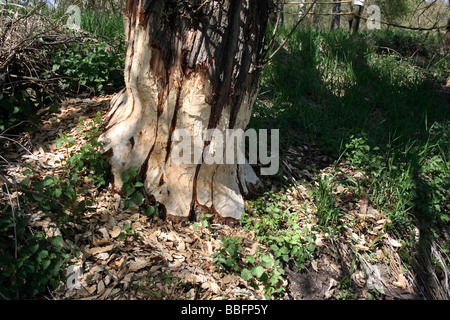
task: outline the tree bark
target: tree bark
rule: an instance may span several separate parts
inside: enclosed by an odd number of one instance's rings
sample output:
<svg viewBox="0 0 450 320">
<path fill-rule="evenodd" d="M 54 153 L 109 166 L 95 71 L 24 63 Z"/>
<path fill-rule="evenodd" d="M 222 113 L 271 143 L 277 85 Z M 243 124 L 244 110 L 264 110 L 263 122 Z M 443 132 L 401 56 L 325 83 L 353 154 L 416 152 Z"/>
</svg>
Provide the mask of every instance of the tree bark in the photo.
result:
<svg viewBox="0 0 450 320">
<path fill-rule="evenodd" d="M 298 3 L 298 19 L 302 19 L 303 15 L 304 15 L 305 5 L 304 3 L 300 3 L 299 5 Z M 302 0 L 299 2 L 304 2 L 304 0 Z"/>
<path fill-rule="evenodd" d="M 333 6 L 332 11 L 333 13 L 331 26 L 331 30 L 338 30 L 340 26 L 340 17 L 339 13 L 341 12 L 341 3 L 335 3 Z"/>
<path fill-rule="evenodd" d="M 358 31 L 359 30 L 360 18 L 362 11 L 363 6 L 361 5 L 354 5 L 353 10 L 352 18 L 350 26 L 350 34 L 356 34 Z"/>
<path fill-rule="evenodd" d="M 194 0 L 188 1 L 166 0 L 125 0 L 125 23 L 128 48 L 125 66 L 125 88 L 112 99 L 107 127 L 101 138 L 111 165 L 113 190 L 121 192 L 123 184 L 121 174 L 130 167 L 137 167 L 147 195 L 161 205 L 167 218 L 178 222 L 195 219 L 198 214 L 211 213 L 218 220 L 239 219 L 244 210 L 243 194 L 248 193 L 261 182 L 249 164 L 228 164 L 197 162 L 194 150 L 200 150 L 203 157 L 224 151 L 227 147 L 212 139 L 195 139 L 199 124 L 202 129 L 216 129 L 224 133 L 226 129 L 245 129 L 248 124 L 257 92 L 260 71 L 259 64 L 263 47 L 270 6 L 268 0 Z M 173 154 L 176 143 L 173 138 L 176 130 L 187 132 L 192 138 L 192 153 L 182 155 L 184 159 L 192 159 L 187 163 L 175 161 Z"/>
<path fill-rule="evenodd" d="M 278 0 L 277 3 L 277 11 L 278 27 L 281 28 L 283 27 L 284 23 L 284 0 Z"/>
<path fill-rule="evenodd" d="M 448 7 L 447 21 L 447 25 L 445 37 L 444 44 L 445 50 L 448 54 L 450 51 L 450 1 Z"/>
</svg>

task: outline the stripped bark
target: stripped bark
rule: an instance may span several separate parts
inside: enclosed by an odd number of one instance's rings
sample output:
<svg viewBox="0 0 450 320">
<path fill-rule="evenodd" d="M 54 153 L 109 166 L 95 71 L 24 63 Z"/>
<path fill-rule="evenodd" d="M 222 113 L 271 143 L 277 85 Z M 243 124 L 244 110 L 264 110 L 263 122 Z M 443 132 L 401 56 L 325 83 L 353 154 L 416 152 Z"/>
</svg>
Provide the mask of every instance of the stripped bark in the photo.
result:
<svg viewBox="0 0 450 320">
<path fill-rule="evenodd" d="M 190 1 L 144 0 L 127 0 L 125 7 L 126 34 L 128 46 L 125 69 L 126 88 L 116 95 L 111 102 L 110 118 L 106 130 L 101 138 L 110 161 L 115 191 L 120 191 L 123 184 L 120 173 L 131 167 L 138 167 L 147 194 L 162 205 L 168 218 L 178 221 L 193 219 L 199 214 L 210 213 L 221 219 L 239 219 L 244 210 L 243 194 L 252 190 L 260 182 L 250 165 L 193 163 L 189 164 L 177 164 L 172 158 L 174 143 L 172 135 L 176 129 L 182 129 L 194 136 L 196 123 L 207 129 L 217 129 L 223 132 L 227 129 L 245 129 L 249 121 L 253 104 L 258 90 L 259 66 L 269 10 L 269 1 L 253 0 Z M 199 141 L 194 138 L 193 149 L 223 151 L 225 146 L 216 145 L 214 141 Z"/>
</svg>

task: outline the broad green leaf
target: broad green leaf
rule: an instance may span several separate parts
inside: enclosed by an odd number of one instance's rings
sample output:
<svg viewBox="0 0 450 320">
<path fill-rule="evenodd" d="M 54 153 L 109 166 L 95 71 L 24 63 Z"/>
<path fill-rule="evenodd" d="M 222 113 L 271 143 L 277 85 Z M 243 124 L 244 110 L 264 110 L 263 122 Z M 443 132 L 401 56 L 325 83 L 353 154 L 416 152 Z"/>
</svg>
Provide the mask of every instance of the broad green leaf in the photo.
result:
<svg viewBox="0 0 450 320">
<path fill-rule="evenodd" d="M 261 266 L 256 266 L 252 269 L 252 273 L 258 278 L 262 278 L 261 277 L 264 272 L 264 268 Z"/>
<path fill-rule="evenodd" d="M 241 271 L 241 278 L 247 281 L 249 281 L 252 277 L 252 272 L 249 270 L 245 268 Z"/>
</svg>

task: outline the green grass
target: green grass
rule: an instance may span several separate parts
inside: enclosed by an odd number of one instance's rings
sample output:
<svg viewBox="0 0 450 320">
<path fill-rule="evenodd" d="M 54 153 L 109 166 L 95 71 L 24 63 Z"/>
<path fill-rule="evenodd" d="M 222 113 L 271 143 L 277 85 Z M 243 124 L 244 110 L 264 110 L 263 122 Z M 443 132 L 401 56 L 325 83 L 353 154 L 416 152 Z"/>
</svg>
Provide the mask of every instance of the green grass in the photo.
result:
<svg viewBox="0 0 450 320">
<path fill-rule="evenodd" d="M 410 32 L 375 31 L 351 36 L 346 32 L 328 32 L 299 30 L 287 41 L 286 50 L 280 52 L 262 73 L 260 101 L 255 105 L 255 115 L 250 125 L 254 127 L 268 126 L 280 129 L 282 149 L 309 141 L 317 142 L 323 151 L 334 159 L 337 165 L 344 163 L 354 166 L 366 174 L 365 184 L 357 186 L 361 194 L 368 194 L 372 203 L 390 218 L 386 228 L 402 237 L 408 237 L 415 224 L 423 233 L 430 233 L 437 239 L 441 230 L 448 228 L 450 217 L 450 165 L 448 152 L 450 148 L 449 129 L 450 110 L 447 97 L 437 91 L 449 76 L 450 58 L 442 54 L 439 39 L 433 35 Z M 334 200 L 326 180 L 321 180 L 314 196 L 318 204 L 317 215 L 324 225 L 337 223 L 340 212 L 333 205 Z M 273 101 L 273 106 L 262 103 L 264 99 Z M 287 30 L 281 32 L 282 39 L 287 34 Z"/>
<path fill-rule="evenodd" d="M 125 38 L 124 23 L 122 14 L 116 14 L 110 15 L 93 11 L 84 10 L 81 15 L 81 29 L 87 31 L 93 35 L 98 38 L 102 38 L 111 44 L 111 42 L 115 41 L 124 42 Z"/>
</svg>

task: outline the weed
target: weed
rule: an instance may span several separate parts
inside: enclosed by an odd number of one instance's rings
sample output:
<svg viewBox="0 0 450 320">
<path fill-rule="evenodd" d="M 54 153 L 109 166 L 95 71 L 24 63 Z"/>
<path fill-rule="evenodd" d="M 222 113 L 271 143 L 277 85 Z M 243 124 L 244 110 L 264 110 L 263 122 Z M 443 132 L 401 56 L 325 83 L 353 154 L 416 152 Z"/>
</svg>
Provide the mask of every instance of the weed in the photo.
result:
<svg viewBox="0 0 450 320">
<path fill-rule="evenodd" d="M 334 227 L 338 225 L 339 219 L 342 215 L 342 211 L 337 205 L 337 195 L 333 194 L 333 186 L 330 178 L 328 175 L 324 175 L 324 176 L 317 179 L 318 184 L 318 188 L 313 188 L 311 192 L 313 197 L 315 198 L 316 207 L 317 207 L 316 213 L 318 220 L 319 225 L 323 227 Z"/>
<path fill-rule="evenodd" d="M 139 181 L 139 173 L 137 167 L 132 167 L 122 172 L 121 176 L 123 183 L 123 190 L 125 199 L 124 206 L 125 210 L 129 208 L 134 205 L 139 207 L 143 204 L 144 200 L 144 196 L 140 189 L 145 185 Z"/>
<path fill-rule="evenodd" d="M 370 200 L 378 210 L 386 215 L 389 221 L 386 225 L 387 231 L 403 236 L 411 236 L 415 223 L 436 236 L 448 227 L 449 215 L 449 160 L 448 155 L 449 145 L 448 132 L 450 115 L 447 102 L 437 91 L 442 82 L 448 77 L 448 59 L 439 52 L 441 45 L 436 37 L 422 33 L 380 30 L 351 36 L 345 32 L 330 32 L 298 30 L 287 43 L 285 52 L 280 52 L 262 74 L 260 102 L 269 99 L 274 102 L 269 110 L 262 102 L 255 105 L 255 117 L 250 124 L 255 126 L 269 122 L 272 127 L 284 128 L 280 132 L 283 145 L 295 147 L 299 140 L 291 138 L 293 132 L 298 136 L 318 142 L 323 152 L 335 159 L 337 167 L 343 163 L 357 168 L 364 176 L 363 180 L 346 180 L 355 191 L 355 196 L 370 195 Z M 338 228 L 340 212 L 334 203 L 337 196 L 332 194 L 331 187 L 326 179 L 317 180 L 318 185 L 313 192 L 319 219 L 323 225 L 333 225 Z M 253 221 L 257 230 L 265 217 Z M 268 230 L 279 228 L 271 221 L 267 226 Z M 382 49 L 389 46 L 392 50 Z"/>
<path fill-rule="evenodd" d="M 76 43 L 70 44 L 67 48 L 61 47 L 51 58 L 51 62 L 53 66 L 51 72 L 47 72 L 43 74 L 43 78 L 48 78 L 55 73 L 60 75 L 59 87 L 63 90 L 67 90 L 71 88 L 78 88 L 76 92 L 88 90 L 97 93 L 104 93 L 104 85 L 112 83 L 114 84 L 123 85 L 123 79 L 122 72 L 124 60 L 124 54 L 120 52 L 114 52 L 107 49 L 107 44 L 103 42 L 86 41 L 83 45 Z"/>
<path fill-rule="evenodd" d="M 306 228 L 299 228 L 297 211 L 290 207 L 284 209 L 284 204 L 281 200 L 285 198 L 284 194 L 279 195 L 269 191 L 266 196 L 250 202 L 249 205 L 252 209 L 252 214 L 244 213 L 241 219 L 241 224 L 244 229 L 253 230 L 256 234 L 256 239 L 269 246 L 274 256 L 281 259 L 285 262 L 291 262 L 301 269 L 304 267 L 304 263 L 311 258 L 311 256 L 315 249 L 315 236 Z"/>
<path fill-rule="evenodd" d="M 240 277 L 256 288 L 261 284 L 264 286 L 266 298 L 270 298 L 274 296 L 279 296 L 285 291 L 283 278 L 284 270 L 280 265 L 280 261 L 273 257 L 272 253 L 264 252 L 258 247 L 254 255 L 246 255 L 242 245 L 242 237 L 224 237 L 220 248 L 213 255 L 213 263 L 223 272 L 229 272 L 240 275 Z"/>
<path fill-rule="evenodd" d="M 61 245 L 62 237 L 58 236 L 52 237 L 47 237 L 42 233 L 35 234 L 30 232 L 28 219 L 24 214 L 22 210 L 16 210 L 13 214 L 11 206 L 3 205 L 0 211 L 0 261 L 1 265 L 0 270 L 0 297 L 3 299 L 20 299 L 27 295 L 34 296 L 44 292 L 49 288 L 55 289 L 63 279 L 62 275 L 65 267 L 70 257 Z"/>
<path fill-rule="evenodd" d="M 52 224 L 57 226 L 63 236 L 71 235 L 68 222 L 77 222 L 92 204 L 94 200 L 89 191 L 93 188 L 98 188 L 106 184 L 105 176 L 108 171 L 108 164 L 97 139 L 99 132 L 96 125 L 100 123 L 100 114 L 88 124 L 89 130 L 83 137 L 88 141 L 77 152 L 70 152 L 75 139 L 69 135 L 61 135 L 56 144 L 67 149 L 69 156 L 65 162 L 63 173 L 48 175 L 41 179 L 35 178 L 33 173 L 29 168 L 23 171 L 25 178 L 14 187 L 21 192 L 17 199 L 17 204 L 10 203 L 2 208 L 0 218 L 0 231 L 2 238 L 0 249 L 0 257 L 2 264 L 0 277 L 2 298 L 19 298 L 26 293 L 33 296 L 44 292 L 48 288 L 56 288 L 62 279 L 65 266 L 70 257 L 68 252 L 61 245 L 63 238 L 60 236 L 54 237 L 35 232 L 29 223 L 28 218 L 19 204 L 23 203 L 27 206 L 37 206 L 33 210 L 39 210 L 50 217 Z"/>
<path fill-rule="evenodd" d="M 243 248 L 241 244 L 243 238 L 227 237 L 223 237 L 221 247 L 213 255 L 213 263 L 217 266 L 224 271 L 229 272 L 235 272 L 239 271 L 242 267 L 242 262 L 244 257 Z"/>
</svg>

